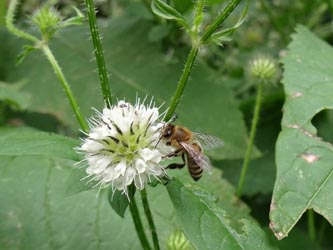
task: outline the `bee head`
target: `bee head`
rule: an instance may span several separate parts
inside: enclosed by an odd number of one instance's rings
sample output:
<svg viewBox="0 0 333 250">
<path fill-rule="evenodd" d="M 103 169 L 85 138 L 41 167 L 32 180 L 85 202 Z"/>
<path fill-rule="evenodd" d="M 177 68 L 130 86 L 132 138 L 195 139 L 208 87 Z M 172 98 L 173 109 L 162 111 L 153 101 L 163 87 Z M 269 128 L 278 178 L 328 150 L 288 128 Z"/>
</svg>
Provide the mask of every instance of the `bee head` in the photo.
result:
<svg viewBox="0 0 333 250">
<path fill-rule="evenodd" d="M 167 124 L 165 128 L 163 129 L 162 136 L 163 139 L 168 139 L 172 136 L 174 129 L 175 126 L 171 124 Z"/>
</svg>

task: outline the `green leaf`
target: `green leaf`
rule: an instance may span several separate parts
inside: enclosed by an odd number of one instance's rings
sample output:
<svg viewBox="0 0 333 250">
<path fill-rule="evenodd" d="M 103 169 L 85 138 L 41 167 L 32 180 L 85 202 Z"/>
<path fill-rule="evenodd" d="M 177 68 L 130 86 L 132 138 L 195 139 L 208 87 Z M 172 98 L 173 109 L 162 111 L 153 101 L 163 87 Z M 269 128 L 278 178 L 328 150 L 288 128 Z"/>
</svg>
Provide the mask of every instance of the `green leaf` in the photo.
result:
<svg viewBox="0 0 333 250">
<path fill-rule="evenodd" d="M 326 218 L 333 225 L 333 198 L 331 194 L 333 189 L 333 145 L 324 141 L 316 135 L 317 131 L 311 122 L 314 116 L 322 110 L 327 109 L 333 109 L 332 95 L 333 91 L 333 48 L 319 39 L 304 27 L 299 26 L 293 36 L 287 55 L 283 60 L 285 71 L 283 77 L 283 82 L 286 95 L 286 100 L 283 110 L 282 130 L 279 136 L 276 147 L 277 178 L 275 183 L 270 215 L 271 222 L 270 226 L 278 239 L 286 237 L 307 209 L 312 209 Z"/>
<path fill-rule="evenodd" d="M 189 26 L 184 17 L 175 9 L 166 3 L 160 0 L 152 0 L 151 5 L 152 11 L 157 15 L 163 18 L 168 19 L 175 20 L 178 22 L 188 30 L 189 28 Z"/>
<path fill-rule="evenodd" d="M 179 12 L 183 13 L 189 11 L 193 6 L 193 1 L 191 0 L 181 0 L 183 1 L 176 0 L 172 0 L 172 2 L 176 9 L 180 11 Z"/>
<path fill-rule="evenodd" d="M 109 190 L 108 195 L 108 200 L 110 204 L 113 209 L 120 217 L 124 218 L 124 215 L 126 210 L 129 205 L 129 203 L 134 197 L 136 190 L 134 184 L 133 184 L 128 187 L 128 196 L 127 196 L 122 192 L 118 190 L 113 191 L 111 187 Z"/>
<path fill-rule="evenodd" d="M 16 61 L 17 59 L 17 64 L 19 64 L 23 62 L 23 61 L 26 57 L 27 56 L 33 51 L 37 50 L 38 49 L 34 46 L 26 45 L 23 46 L 23 51 L 18 55 Z"/>
<path fill-rule="evenodd" d="M 43 157 L 30 156 L 28 157 L 0 157 L 0 198 L 1 202 L 0 211 L 0 243 L 1 249 L 11 250 L 18 249 L 26 250 L 37 249 L 54 249 L 60 247 L 64 250 L 86 250 L 97 249 L 101 250 L 116 249 L 140 249 L 141 246 L 135 230 L 131 216 L 126 212 L 124 218 L 119 217 L 110 207 L 106 192 L 102 190 L 97 197 L 97 190 L 92 190 L 67 197 L 65 182 L 71 173 L 77 170 L 70 167 L 71 163 Z M 159 236 L 161 246 L 165 246 L 167 237 L 178 227 L 171 203 L 168 197 L 165 187 L 160 186 L 153 189 L 147 189 L 150 203 Z M 149 236 L 149 227 L 144 219 L 144 226 Z M 138 199 L 138 207 L 142 207 Z"/>
<path fill-rule="evenodd" d="M 86 170 L 81 167 L 82 168 L 76 168 L 69 176 L 65 184 L 66 190 L 66 195 L 72 195 L 77 194 L 81 192 L 87 191 L 96 187 L 98 181 L 94 181 L 90 179 L 86 179 L 87 175 Z"/>
<path fill-rule="evenodd" d="M 20 110 L 23 110 L 28 108 L 31 102 L 31 94 L 20 91 L 21 85 L 22 84 L 7 84 L 3 82 L 0 81 L 0 100 L 6 103 L 12 107 L 12 108 Z"/>
<path fill-rule="evenodd" d="M 204 190 L 192 185 L 185 186 L 180 182 L 176 180 L 167 185 L 168 192 L 175 208 L 179 220 L 187 237 L 196 249 L 244 249 L 248 250 L 255 249 L 275 249 L 270 244 L 265 234 L 253 220 L 246 218 L 240 219 L 237 223 L 242 224 L 241 230 L 238 231 L 230 225 L 233 223 L 234 218 L 225 211 L 216 205 L 217 198 L 211 195 Z"/>
<path fill-rule="evenodd" d="M 10 128 L 0 129 L 0 156 L 13 156 L 36 155 L 42 155 L 50 157 L 57 157 L 77 161 L 81 159 L 78 154 L 74 149 L 74 147 L 78 146 L 79 142 L 76 140 L 71 138 L 50 133 L 36 131 L 31 129 L 21 128 L 14 129 Z"/>
<path fill-rule="evenodd" d="M 156 42 L 160 41 L 167 36 L 170 31 L 170 26 L 166 25 L 157 25 L 153 27 L 149 30 L 148 37 L 149 42 Z"/>
</svg>

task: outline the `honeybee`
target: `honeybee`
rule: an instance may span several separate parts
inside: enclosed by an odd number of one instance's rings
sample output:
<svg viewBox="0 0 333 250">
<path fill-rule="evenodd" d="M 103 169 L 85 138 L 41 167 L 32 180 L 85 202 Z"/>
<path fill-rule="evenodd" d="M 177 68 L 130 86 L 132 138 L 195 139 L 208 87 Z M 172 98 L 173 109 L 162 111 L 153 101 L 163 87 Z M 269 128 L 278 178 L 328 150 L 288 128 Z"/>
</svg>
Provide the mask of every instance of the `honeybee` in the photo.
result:
<svg viewBox="0 0 333 250">
<path fill-rule="evenodd" d="M 172 169 L 180 169 L 187 165 L 190 174 L 194 181 L 198 181 L 201 177 L 204 170 L 210 171 L 211 166 L 211 162 L 207 156 L 203 154 L 203 149 L 211 149 L 223 146 L 223 141 L 216 137 L 191 131 L 184 127 L 174 125 L 169 123 L 162 130 L 161 137 L 166 143 L 166 145 L 172 146 L 176 150 L 165 157 L 172 157 L 181 156 L 183 163 L 173 163 L 167 166 L 167 168 Z"/>
</svg>

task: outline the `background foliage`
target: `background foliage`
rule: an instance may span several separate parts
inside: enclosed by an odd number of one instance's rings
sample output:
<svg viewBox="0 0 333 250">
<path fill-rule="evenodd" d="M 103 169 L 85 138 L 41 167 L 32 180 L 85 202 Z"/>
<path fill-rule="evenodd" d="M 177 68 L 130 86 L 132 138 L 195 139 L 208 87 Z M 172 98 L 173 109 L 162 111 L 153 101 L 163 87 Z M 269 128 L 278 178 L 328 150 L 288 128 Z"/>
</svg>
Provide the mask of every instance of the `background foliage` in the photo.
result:
<svg viewBox="0 0 333 250">
<path fill-rule="evenodd" d="M 332 166 L 332 91 L 332 47 L 325 42 L 331 43 L 333 38 L 331 26 L 333 7 L 331 1 L 251 1 L 246 21 L 223 47 L 211 46 L 201 49 L 184 95 L 177 110 L 178 123 L 197 131 L 218 136 L 224 140 L 226 147 L 210 153 L 215 168 L 213 175 L 206 175 L 197 183 L 193 183 L 185 170 L 168 172 L 182 182 L 172 182 L 167 188 L 161 185 L 147 190 L 162 248 L 166 250 L 172 233 L 181 229 L 192 244 L 189 248 L 207 249 L 332 249 L 332 198 L 330 194 Z M 96 198 L 96 190 L 83 191 L 78 185 L 81 172 L 72 165 L 81 158 L 71 149 L 80 143 L 77 123 L 63 91 L 45 58 L 38 52 L 31 53 L 21 64 L 16 65 L 16 58 L 25 42 L 10 35 L 0 21 L 0 140 L 1 144 L 0 153 L 0 249 L 138 249 L 140 245 L 127 210 L 123 219 L 110 209 L 106 191 Z M 136 96 L 154 96 L 157 103 L 167 106 L 174 91 L 190 47 L 189 38 L 176 23 L 161 19 L 150 12 L 149 1 L 122 0 L 118 1 L 97 1 L 98 18 L 114 98 L 134 100 Z M 72 87 L 85 117 L 93 115 L 92 107 L 100 109 L 103 105 L 93 58 L 86 21 L 82 26 L 71 27 L 61 31 L 50 45 Z M 255 87 L 249 84 L 248 63 L 257 54 L 267 54 L 281 61 L 282 66 L 275 86 L 265 86 L 263 99 L 255 145 L 241 200 L 234 195 L 246 147 L 255 98 Z M 28 25 L 26 15 L 34 12 L 41 2 L 34 0 L 24 0 L 16 15 L 17 26 L 33 33 L 37 32 Z M 72 5 L 82 9 L 81 1 L 51 0 L 64 17 L 74 15 Z M 211 21 L 226 1 L 220 0 L 208 0 L 205 9 L 205 23 Z M 187 18 L 191 17 L 193 2 L 187 1 L 168 1 Z M 226 21 L 225 26 L 234 24 L 243 10 L 240 6 Z M 319 158 L 310 167 L 307 161 L 309 155 L 315 155 Z M 6 8 L 0 4 L 0 15 L 4 17 Z M 269 222 L 276 236 L 283 239 L 278 242 L 269 227 Z M 318 213 L 311 216 L 306 209 L 313 209 Z M 305 211 L 309 216 L 302 216 Z"/>
</svg>

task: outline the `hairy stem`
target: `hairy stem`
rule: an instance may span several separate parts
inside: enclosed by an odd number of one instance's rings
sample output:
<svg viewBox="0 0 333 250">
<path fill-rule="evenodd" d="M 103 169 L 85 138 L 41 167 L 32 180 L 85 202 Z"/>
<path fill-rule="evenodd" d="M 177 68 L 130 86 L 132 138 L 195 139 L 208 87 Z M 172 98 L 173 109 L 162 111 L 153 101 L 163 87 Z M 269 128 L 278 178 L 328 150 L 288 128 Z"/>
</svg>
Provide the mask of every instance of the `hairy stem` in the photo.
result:
<svg viewBox="0 0 333 250">
<path fill-rule="evenodd" d="M 222 11 L 218 17 L 213 21 L 213 23 L 208 26 L 201 39 L 201 43 L 203 43 L 204 44 L 219 27 L 233 11 L 238 5 L 239 4 L 241 0 L 231 0 L 227 5 Z"/>
<path fill-rule="evenodd" d="M 34 36 L 27 33 L 15 27 L 14 22 L 15 11 L 18 4 L 18 0 L 13 0 L 9 1 L 9 6 L 5 20 L 6 26 L 9 31 L 15 35 L 26 40 L 28 40 L 34 43 L 38 43 L 39 41 L 39 39 Z"/>
<path fill-rule="evenodd" d="M 192 47 L 192 48 L 187 59 L 186 63 L 179 81 L 175 92 L 171 100 L 171 102 L 166 114 L 164 118 L 164 121 L 169 121 L 171 117 L 172 117 L 177 106 L 180 100 L 186 85 L 192 68 L 198 52 L 198 48 L 196 47 Z"/>
<path fill-rule="evenodd" d="M 80 125 L 82 130 L 86 132 L 88 131 L 88 126 L 82 115 L 80 111 L 80 109 L 74 96 L 72 92 L 71 88 L 66 79 L 59 65 L 52 52 L 47 44 L 42 44 L 41 48 L 43 52 L 49 61 L 57 77 L 60 81 L 70 103 L 77 119 Z"/>
<path fill-rule="evenodd" d="M 112 99 L 110 87 L 109 82 L 109 76 L 106 67 L 103 49 L 102 48 L 101 35 L 100 37 L 99 29 L 97 25 L 95 12 L 94 1 L 92 0 L 85 0 L 86 7 L 88 18 L 89 25 L 92 39 L 93 42 L 94 52 L 97 64 L 100 83 L 102 91 L 104 102 L 107 107 L 110 107 L 112 103 Z"/>
<path fill-rule="evenodd" d="M 135 198 L 133 197 L 130 202 L 129 205 L 130 210 L 135 227 L 137 233 L 142 247 L 145 250 L 151 250 L 151 248 L 145 234 L 141 219 L 140 217 L 138 208 L 136 204 Z"/>
<path fill-rule="evenodd" d="M 145 189 L 144 188 L 141 192 L 141 195 L 144 211 L 148 221 L 149 227 L 151 232 L 155 250 L 159 250 L 160 249 L 159 244 L 158 237 L 152 214 L 150 209 L 147 197 L 147 193 Z"/>
<path fill-rule="evenodd" d="M 252 120 L 251 128 L 250 133 L 249 142 L 247 147 L 245 156 L 238 185 L 236 193 L 238 197 L 239 196 L 240 196 L 242 192 L 246 174 L 248 167 L 252 150 L 256 133 L 257 125 L 258 123 L 261 104 L 262 95 L 263 87 L 263 83 L 259 83 L 257 93 L 256 101 L 254 110 L 254 114 Z"/>
</svg>

